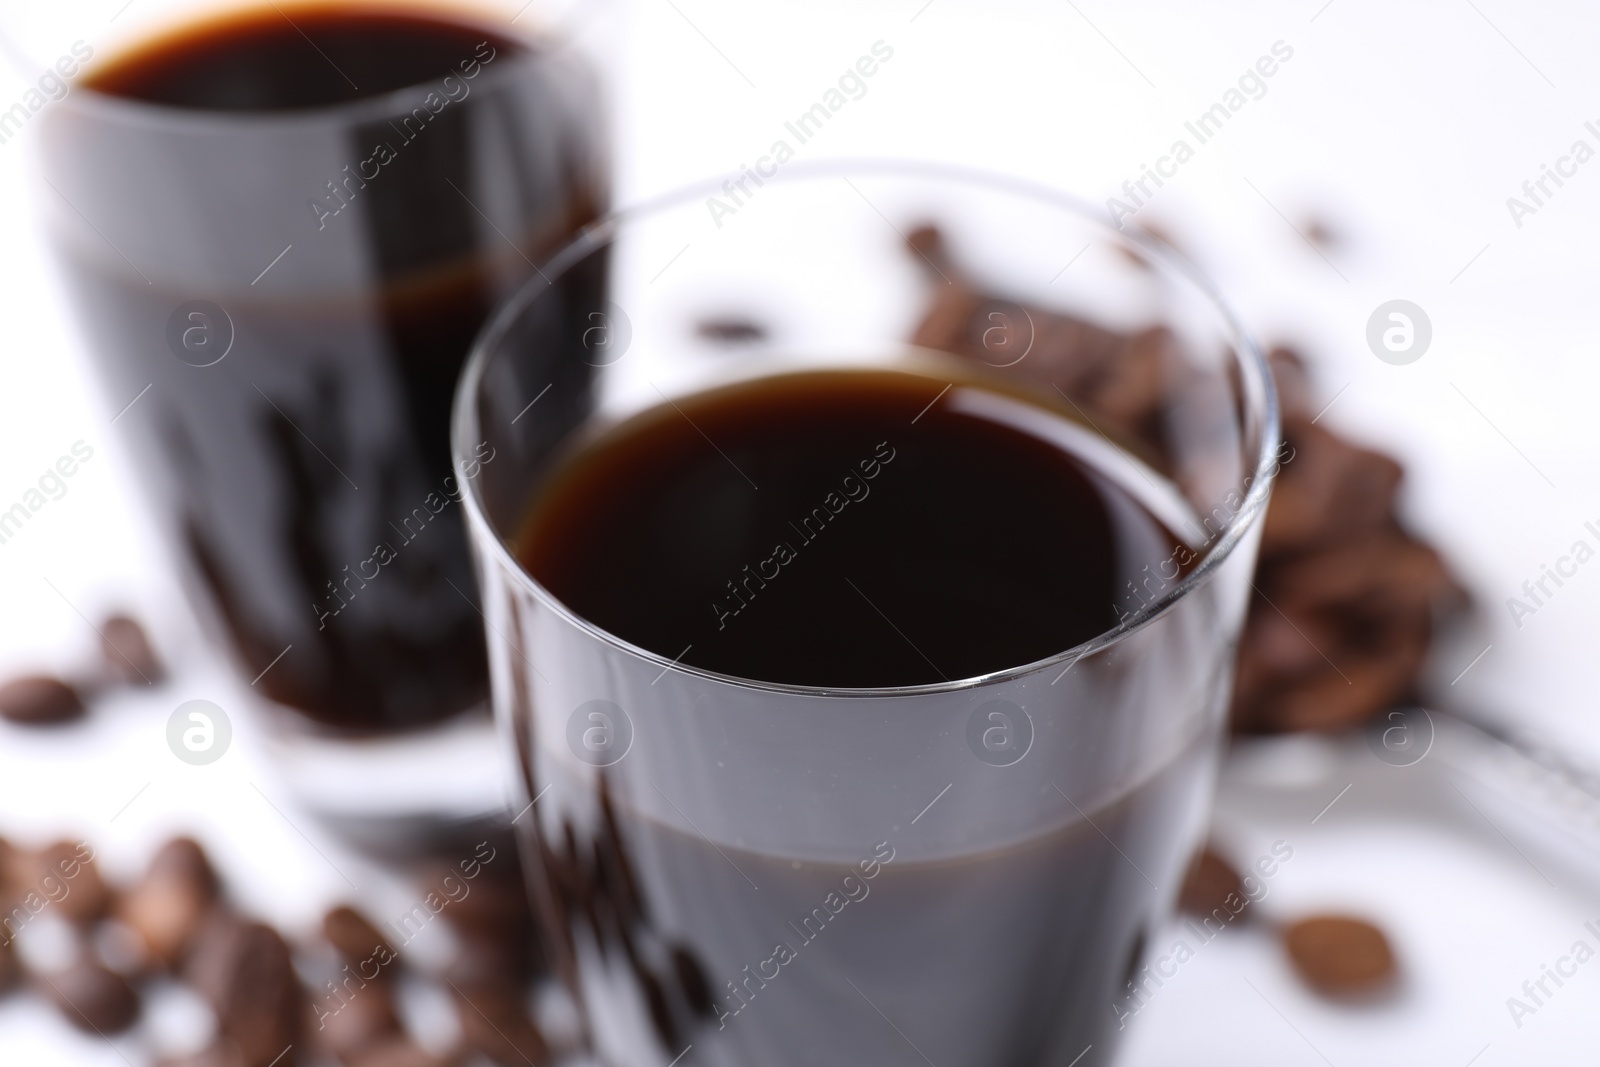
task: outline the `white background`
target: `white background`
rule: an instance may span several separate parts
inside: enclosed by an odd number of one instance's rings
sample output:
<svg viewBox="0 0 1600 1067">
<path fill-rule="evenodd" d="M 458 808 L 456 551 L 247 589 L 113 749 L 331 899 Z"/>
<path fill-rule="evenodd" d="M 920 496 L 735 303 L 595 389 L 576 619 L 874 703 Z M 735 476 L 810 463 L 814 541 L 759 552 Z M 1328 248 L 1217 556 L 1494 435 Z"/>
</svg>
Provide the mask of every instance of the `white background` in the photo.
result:
<svg viewBox="0 0 1600 1067">
<path fill-rule="evenodd" d="M 869 86 L 800 151 L 803 158 L 882 156 L 956 161 L 1011 172 L 1104 200 L 1163 152 L 1261 56 L 1282 40 L 1294 55 L 1137 217 L 1161 223 L 1211 272 L 1262 341 L 1293 340 L 1312 358 L 1327 424 L 1404 459 L 1406 521 L 1438 545 L 1479 600 L 1482 622 L 1436 657 L 1443 702 L 1511 719 L 1600 764 L 1593 637 L 1600 629 L 1600 563 L 1581 571 L 1518 630 L 1504 602 L 1600 520 L 1595 228 L 1600 222 L 1600 160 L 1588 163 L 1518 228 L 1505 201 L 1580 138 L 1600 151 L 1600 72 L 1592 61 L 1600 14 L 1577 6 L 1461 0 L 1400 5 L 1363 1 L 1123 5 L 1015 0 L 753 5 L 714 0 L 620 2 L 551 13 L 536 5 L 517 25 L 564 20 L 603 69 L 615 109 L 621 200 L 752 163 L 877 40 L 895 49 Z M 234 751 L 211 768 L 189 768 L 170 757 L 161 730 L 176 703 L 201 696 L 227 706 L 238 689 L 208 657 L 151 539 L 111 419 L 129 399 L 96 392 L 40 242 L 33 146 L 27 136 L 0 145 L 0 505 L 10 506 L 80 438 L 95 456 L 0 554 L 0 667 L 62 667 L 89 654 L 96 637 L 84 620 L 123 604 L 150 618 L 167 653 L 187 666 L 172 687 L 97 707 L 90 725 L 50 735 L 0 727 L 0 834 L 87 836 L 114 871 L 132 871 L 152 842 L 176 826 L 195 830 L 220 852 L 248 906 L 289 924 L 310 922 L 329 898 L 383 880 L 269 800 L 274 788 L 238 718 Z M 1222 808 L 1223 834 L 1248 858 L 1283 836 L 1298 852 L 1273 884 L 1275 917 L 1326 904 L 1377 915 L 1395 936 L 1408 972 L 1404 995 L 1388 1006 L 1326 1006 L 1297 985 L 1262 927 L 1206 949 L 1134 1024 L 1125 1063 L 1476 1063 L 1579 1062 L 1600 1038 L 1598 962 L 1517 1029 L 1504 1002 L 1600 917 L 1600 881 L 1542 873 L 1452 795 L 1448 776 L 1415 774 L 1382 805 L 1355 790 L 1315 825 L 1290 802 L 1263 811 L 1243 766 Z M 82 38 L 99 50 L 161 10 L 154 0 L 34 5 L 6 0 L 0 106 L 17 100 L 44 65 Z M 0 1063 L 122 1063 L 118 1055 L 15 1002 L 0 1009 Z M 1433 322 L 1432 347 L 1408 367 L 1380 363 L 1364 344 L 1366 320 L 1377 304 L 1400 296 L 1420 304 Z M 1321 255 L 1296 232 L 1316 214 L 1343 239 Z M 1300 752 L 1334 777 L 1308 771 L 1301 784 L 1336 793 L 1336 754 Z M 1404 805 L 1437 809 L 1438 818 L 1411 819 Z"/>
</svg>

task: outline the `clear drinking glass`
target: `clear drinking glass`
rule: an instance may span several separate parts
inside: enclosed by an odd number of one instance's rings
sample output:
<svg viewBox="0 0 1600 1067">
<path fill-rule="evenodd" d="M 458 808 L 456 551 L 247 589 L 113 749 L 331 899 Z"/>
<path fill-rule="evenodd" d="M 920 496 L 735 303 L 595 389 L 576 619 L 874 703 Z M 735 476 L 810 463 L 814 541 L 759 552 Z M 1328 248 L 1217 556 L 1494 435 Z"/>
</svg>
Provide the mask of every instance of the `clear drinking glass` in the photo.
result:
<svg viewBox="0 0 1600 1067">
<path fill-rule="evenodd" d="M 1259 530 L 1279 447 L 1276 402 L 1263 359 L 1205 280 L 1164 246 L 1057 192 L 1000 177 L 897 163 L 786 168 L 677 194 L 591 226 L 495 317 L 478 340 L 458 391 L 452 438 L 484 598 L 495 714 L 526 791 L 517 825 L 555 970 L 577 1003 L 586 1043 L 613 1064 L 1089 1065 L 1110 1060 L 1121 1023 L 1118 1002 L 1202 835 Z M 553 457 L 597 428 L 717 384 L 805 367 L 916 366 L 960 395 L 972 381 L 1008 382 L 1071 423 L 1085 461 L 1183 537 L 1182 556 L 1129 562 L 1120 624 L 1081 645 L 979 677 L 890 689 L 822 688 L 719 675 L 626 643 L 571 612 L 519 564 L 513 541 Z M 1134 419 L 1119 398 L 1145 378 L 1051 380 L 1052 353 L 1100 347 L 1111 361 L 1160 358 L 1164 383 Z M 919 351 L 937 344 L 965 361 Z"/>
<path fill-rule="evenodd" d="M 100 380 L 197 610 L 231 656 L 254 704 L 265 712 L 277 770 L 304 807 L 374 844 L 404 844 L 425 823 L 452 824 L 504 810 L 502 782 L 462 771 L 493 757 L 483 640 L 447 438 L 453 386 L 477 328 L 552 252 L 603 211 L 606 188 L 594 85 L 576 56 L 450 7 L 350 7 L 214 10 L 144 31 L 145 43 L 202 26 L 242 24 L 306 40 L 297 64 L 260 60 L 231 79 L 221 69 L 179 103 L 78 86 L 41 115 L 41 207 Z M 436 41 L 434 75 L 389 73 L 383 46 L 363 47 L 327 21 L 426 18 L 416 35 Z M 112 56 L 108 50 L 86 68 L 90 79 Z M 325 96 L 306 87 L 314 78 L 334 86 Z"/>
</svg>

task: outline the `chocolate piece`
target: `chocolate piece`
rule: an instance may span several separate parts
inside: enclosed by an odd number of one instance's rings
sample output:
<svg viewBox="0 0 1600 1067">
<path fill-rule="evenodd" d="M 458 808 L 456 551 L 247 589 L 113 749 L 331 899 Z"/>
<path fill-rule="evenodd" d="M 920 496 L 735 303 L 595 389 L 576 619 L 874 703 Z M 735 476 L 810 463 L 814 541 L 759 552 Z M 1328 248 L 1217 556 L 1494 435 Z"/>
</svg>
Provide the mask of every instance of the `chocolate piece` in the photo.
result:
<svg viewBox="0 0 1600 1067">
<path fill-rule="evenodd" d="M 306 1000 L 295 975 L 288 946 L 274 928 L 258 923 L 248 923 L 215 908 L 203 925 L 184 969 L 183 979 L 211 1003 L 218 1016 L 221 1033 L 237 1045 L 248 1067 L 266 1067 L 299 1037 Z"/>
<path fill-rule="evenodd" d="M 201 847 L 193 839 L 179 838 L 168 842 L 154 856 L 142 880 L 121 899 L 118 909 L 118 916 L 142 938 L 153 956 L 167 967 L 175 967 L 181 964 L 199 928 L 218 896 L 217 878 Z"/>
<path fill-rule="evenodd" d="M 164 668 L 141 624 L 130 616 L 123 614 L 115 614 L 106 619 L 100 626 L 101 650 L 106 668 L 112 675 L 129 684 L 159 684 L 165 677 Z"/>
<path fill-rule="evenodd" d="M 1218 909 L 1234 913 L 1226 904 L 1230 896 L 1238 900 L 1244 900 L 1244 892 L 1240 875 L 1235 868 L 1209 845 L 1196 854 L 1186 874 L 1179 896 L 1179 909 L 1194 916 L 1208 916 Z"/>
<path fill-rule="evenodd" d="M 18 677 L 0 686 L 0 717 L 21 725 L 52 725 L 72 721 L 83 717 L 86 709 L 76 689 L 60 678 L 42 674 L 32 674 Z"/>
<path fill-rule="evenodd" d="M 98 964 L 82 961 L 59 973 L 39 977 L 38 990 L 55 1004 L 65 1018 L 80 1030 L 107 1035 L 125 1030 L 137 1020 L 140 1008 L 137 995 L 125 978 Z"/>
<path fill-rule="evenodd" d="M 1390 982 L 1396 974 L 1396 963 L 1387 938 L 1376 926 L 1355 918 L 1327 915 L 1303 919 L 1288 927 L 1283 934 L 1286 949 L 1300 976 L 1320 992 L 1331 995 L 1346 995 L 1372 991 Z"/>
</svg>

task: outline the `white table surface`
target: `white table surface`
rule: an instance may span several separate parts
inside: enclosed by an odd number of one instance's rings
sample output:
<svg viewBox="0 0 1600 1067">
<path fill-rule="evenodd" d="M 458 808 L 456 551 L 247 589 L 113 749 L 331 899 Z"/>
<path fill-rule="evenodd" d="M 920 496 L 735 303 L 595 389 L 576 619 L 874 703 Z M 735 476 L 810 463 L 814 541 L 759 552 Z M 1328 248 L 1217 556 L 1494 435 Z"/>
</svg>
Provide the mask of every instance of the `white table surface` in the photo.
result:
<svg viewBox="0 0 1600 1067">
<path fill-rule="evenodd" d="M 1580 138 L 1599 150 L 1600 72 L 1591 59 L 1600 13 L 1574 5 L 1520 6 L 1493 0 L 1394 5 L 1363 0 L 1138 5 L 951 0 L 753 5 L 717 0 L 622 0 L 570 13 L 581 46 L 603 66 L 616 108 L 621 200 L 747 164 L 879 39 L 895 49 L 868 89 L 803 150 L 811 158 L 881 156 L 947 160 L 1013 172 L 1104 200 L 1151 162 L 1278 40 L 1294 55 L 1136 217 L 1161 222 L 1208 268 L 1261 339 L 1297 341 L 1312 358 L 1329 425 L 1404 459 L 1406 521 L 1441 547 L 1480 600 L 1482 621 L 1435 656 L 1434 675 L 1449 702 L 1516 720 L 1600 764 L 1600 721 L 1593 713 L 1600 663 L 1600 566 L 1581 569 L 1539 613 L 1514 626 L 1504 602 L 1600 518 L 1596 317 L 1600 160 L 1585 165 L 1518 227 L 1505 202 Z M 1281 838 L 1296 848 L 1260 910 L 1275 920 L 1326 905 L 1374 915 L 1394 937 L 1406 971 L 1402 994 L 1380 1007 L 1329 1006 L 1300 987 L 1262 924 L 1208 944 L 1131 1024 L 1123 1064 L 1496 1064 L 1592 1062 L 1600 1028 L 1600 962 L 1585 967 L 1536 1015 L 1514 1024 L 1504 1002 L 1570 946 L 1600 914 L 1593 844 L 1524 831 L 1441 759 L 1397 772 L 1352 743 L 1238 757 L 1218 803 L 1219 834 L 1247 859 Z M 39 240 L 30 137 L 0 143 L 0 502 L 13 502 L 78 439 L 95 455 L 0 554 L 0 669 L 60 665 L 94 647 L 86 621 L 114 604 L 136 607 L 183 670 L 172 686 L 104 703 L 87 724 L 59 733 L 0 727 L 0 832 L 24 840 L 83 835 L 114 873 L 132 873 L 156 841 L 180 827 L 212 846 L 246 906 L 289 926 L 306 926 L 354 881 L 381 898 L 394 884 L 271 800 L 274 785 L 245 720 L 228 755 L 212 767 L 187 767 L 166 751 L 163 725 L 176 703 L 199 696 L 228 707 L 239 693 L 186 613 L 131 486 L 130 460 L 109 423 L 126 399 L 97 392 Z M 113 41 L 120 0 L 0 8 L 8 45 L 0 73 L 0 104 L 9 104 L 72 40 Z M 29 1000 L 0 1001 L 0 1063 L 122 1064 L 121 1052 L 72 1032 Z M 1397 296 L 1421 304 L 1434 325 L 1430 351 L 1407 367 L 1379 362 L 1363 340 L 1368 314 Z M 1316 213 L 1345 237 L 1323 256 L 1295 231 Z M 1309 821 L 1348 781 L 1353 787 L 1325 817 Z M 137 0 L 129 22 L 163 5 Z"/>
</svg>

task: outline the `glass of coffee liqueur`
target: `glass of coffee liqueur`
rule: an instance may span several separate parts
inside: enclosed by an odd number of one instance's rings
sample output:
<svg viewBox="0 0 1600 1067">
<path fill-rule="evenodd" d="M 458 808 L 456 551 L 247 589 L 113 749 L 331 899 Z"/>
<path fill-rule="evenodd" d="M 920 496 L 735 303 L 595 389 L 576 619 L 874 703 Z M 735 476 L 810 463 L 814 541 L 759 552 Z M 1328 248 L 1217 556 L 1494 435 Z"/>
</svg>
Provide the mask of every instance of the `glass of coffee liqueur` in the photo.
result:
<svg viewBox="0 0 1600 1067">
<path fill-rule="evenodd" d="M 604 173 L 592 80 L 572 53 L 447 7 L 340 2 L 249 5 L 139 32 L 135 40 L 95 54 L 70 93 L 40 116 L 46 221 L 110 409 L 203 620 L 232 655 L 247 699 L 267 709 L 277 766 L 302 805 L 375 842 L 502 809 L 504 783 L 475 770 L 494 755 L 482 630 L 447 430 L 453 387 L 473 337 L 492 308 L 533 276 L 535 267 L 603 209 Z M 498 459 L 485 444 L 472 471 Z"/>
<path fill-rule="evenodd" d="M 675 194 L 590 226 L 493 318 L 476 343 L 457 393 L 452 442 L 483 593 L 494 708 L 525 793 L 517 822 L 553 971 L 575 1003 L 583 1040 L 600 1062 L 631 1065 L 872 1064 L 876 1067 L 1087 1067 L 1114 1059 L 1128 984 L 1165 919 L 1206 824 L 1240 624 L 1279 445 L 1276 401 L 1263 359 L 1202 276 L 1162 243 L 1052 190 L 997 176 L 903 164 L 806 165 L 768 158 L 728 181 Z M 497 457 L 466 477 L 483 446 Z"/>
</svg>

